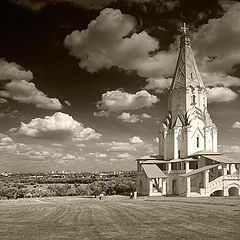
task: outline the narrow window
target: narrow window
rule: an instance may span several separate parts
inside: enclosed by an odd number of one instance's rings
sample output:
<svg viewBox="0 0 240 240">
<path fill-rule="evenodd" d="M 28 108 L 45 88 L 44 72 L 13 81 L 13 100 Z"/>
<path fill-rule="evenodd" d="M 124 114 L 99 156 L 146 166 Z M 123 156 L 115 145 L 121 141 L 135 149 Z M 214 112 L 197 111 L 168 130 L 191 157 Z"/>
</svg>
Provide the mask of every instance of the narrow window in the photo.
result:
<svg viewBox="0 0 240 240">
<path fill-rule="evenodd" d="M 199 147 L 199 137 L 197 137 L 197 147 Z"/>
<path fill-rule="evenodd" d="M 180 149 L 178 152 L 178 157 L 180 160 Z"/>
<path fill-rule="evenodd" d="M 192 103 L 195 104 L 196 96 L 194 94 L 192 97 Z"/>
</svg>

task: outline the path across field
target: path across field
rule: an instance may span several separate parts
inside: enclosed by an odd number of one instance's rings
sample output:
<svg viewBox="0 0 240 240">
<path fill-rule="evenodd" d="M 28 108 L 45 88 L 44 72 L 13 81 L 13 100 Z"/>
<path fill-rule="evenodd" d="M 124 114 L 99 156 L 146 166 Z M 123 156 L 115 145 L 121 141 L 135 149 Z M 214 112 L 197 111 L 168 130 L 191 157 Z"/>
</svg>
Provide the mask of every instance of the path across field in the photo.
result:
<svg viewBox="0 0 240 240">
<path fill-rule="evenodd" d="M 4 200 L 0 201 L 0 239 L 6 240 L 11 239 L 36 240 L 49 239 L 47 240 L 69 239 L 90 240 L 121 239 L 158 239 L 162 240 L 167 239 L 229 239 L 239 239 L 240 233 L 240 197 L 228 198 L 183 198 L 179 197 L 149 198 L 141 198 L 134 200 L 124 197 L 105 197 L 103 201 L 93 198 L 65 197 L 59 198 L 54 198 L 23 199 L 15 200 Z"/>
</svg>

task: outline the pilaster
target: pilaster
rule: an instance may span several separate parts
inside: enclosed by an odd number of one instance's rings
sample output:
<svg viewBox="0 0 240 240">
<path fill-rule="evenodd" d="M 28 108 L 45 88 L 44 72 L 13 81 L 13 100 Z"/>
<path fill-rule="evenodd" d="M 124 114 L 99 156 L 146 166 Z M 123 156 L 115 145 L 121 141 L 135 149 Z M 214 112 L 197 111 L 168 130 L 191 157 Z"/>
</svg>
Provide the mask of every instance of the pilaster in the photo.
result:
<svg viewBox="0 0 240 240">
<path fill-rule="evenodd" d="M 167 189 L 166 179 L 162 179 L 162 194 L 165 195 L 167 194 L 167 190 L 166 187 Z"/>
<path fill-rule="evenodd" d="M 191 193 L 191 178 L 189 177 L 187 177 L 186 182 L 187 180 L 186 185 L 187 183 L 186 190 L 186 196 L 189 197 Z"/>
<path fill-rule="evenodd" d="M 174 159 L 178 159 L 178 128 L 176 127 L 174 128 L 173 129 L 173 144 L 174 150 L 173 148 L 174 152 Z"/>
</svg>

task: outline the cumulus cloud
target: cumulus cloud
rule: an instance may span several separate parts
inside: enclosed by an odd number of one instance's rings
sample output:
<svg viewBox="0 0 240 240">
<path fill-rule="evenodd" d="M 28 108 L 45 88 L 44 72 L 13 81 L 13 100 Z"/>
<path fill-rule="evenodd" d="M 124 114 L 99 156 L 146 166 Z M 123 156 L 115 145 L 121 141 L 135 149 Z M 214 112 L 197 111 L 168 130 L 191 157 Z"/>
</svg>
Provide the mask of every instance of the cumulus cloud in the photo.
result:
<svg viewBox="0 0 240 240">
<path fill-rule="evenodd" d="M 159 49 L 158 41 L 150 36 L 144 31 L 138 33 L 134 33 L 136 26 L 136 19 L 130 15 L 122 14 L 120 10 L 107 8 L 101 11 L 98 17 L 90 22 L 87 29 L 82 31 L 76 30 L 66 36 L 64 43 L 66 47 L 70 50 L 70 54 L 79 59 L 79 66 L 92 73 L 97 71 L 102 68 L 110 69 L 113 66 L 117 66 L 125 70 L 136 70 L 140 76 L 147 77 L 153 77 L 159 75 L 163 76 L 172 72 L 176 58 L 176 51 L 173 50 L 168 52 L 161 51 L 154 55 L 148 54 Z"/>
<path fill-rule="evenodd" d="M 12 62 L 7 62 L 6 60 L 2 59 L 0 59 L 0 80 L 24 80 L 29 81 L 33 79 L 33 74 L 30 70 L 26 70 L 22 67 L 16 63 Z"/>
<path fill-rule="evenodd" d="M 0 146 L 5 146 L 10 144 L 13 143 L 13 139 L 8 136 L 4 134 L 0 133 Z"/>
<path fill-rule="evenodd" d="M 230 89 L 225 87 L 215 87 L 211 88 L 207 88 L 207 93 L 208 101 L 209 103 L 216 102 L 227 102 L 235 100 L 238 96 L 238 94 Z"/>
<path fill-rule="evenodd" d="M 213 87 L 214 86 L 220 86 L 227 87 L 236 86 L 240 86 L 240 78 L 221 73 L 211 72 L 212 73 L 203 72 L 201 75 L 203 79 L 205 86 Z"/>
<path fill-rule="evenodd" d="M 142 139 L 140 137 L 136 136 L 133 137 L 129 139 L 130 143 L 135 144 L 140 144 L 144 143 Z"/>
<path fill-rule="evenodd" d="M 147 108 L 151 107 L 154 103 L 158 102 L 158 98 L 155 96 L 148 93 L 147 91 L 143 90 L 138 92 L 134 94 L 127 93 L 120 90 L 117 90 L 113 91 L 107 91 L 106 93 L 102 94 L 102 100 L 97 103 L 97 109 L 102 110 L 110 112 L 117 112 L 127 110 L 133 110 L 142 108 L 147 107 Z"/>
<path fill-rule="evenodd" d="M 131 114 L 127 112 L 123 112 L 122 114 L 117 117 L 117 119 L 119 119 L 123 121 L 123 122 L 134 123 L 141 121 L 142 123 L 143 119 L 149 119 L 152 117 L 148 114 L 144 113 L 142 115 L 132 114 L 131 116 Z"/>
<path fill-rule="evenodd" d="M 103 110 L 102 111 L 96 112 L 94 112 L 94 116 L 97 117 L 108 117 L 109 114 L 107 114 L 109 113 Z"/>
<path fill-rule="evenodd" d="M 10 81 L 12 82 L 5 84 L 4 89 L 6 90 L 0 91 L 0 96 L 7 98 L 10 98 L 19 102 L 22 103 L 34 104 L 36 107 L 44 109 L 58 110 L 62 108 L 61 104 L 57 98 L 50 98 L 42 92 L 36 88 L 35 84 L 31 82 L 28 82 L 24 80 L 19 80 L 21 81 Z"/>
<path fill-rule="evenodd" d="M 151 117 L 151 115 L 144 113 L 141 115 L 141 118 L 146 119 L 150 119 Z"/>
<path fill-rule="evenodd" d="M 240 128 L 240 122 L 238 121 L 237 121 L 233 124 L 232 128 Z"/>
<path fill-rule="evenodd" d="M 163 93 L 165 89 L 168 89 L 169 88 L 171 84 L 172 78 L 165 78 L 162 77 L 158 78 L 150 78 L 145 81 L 147 81 L 147 85 L 145 87 L 146 90 L 153 90 L 157 93 Z"/>
<path fill-rule="evenodd" d="M 67 114 L 58 112 L 51 116 L 47 116 L 44 118 L 38 118 L 32 119 L 30 123 L 26 124 L 21 121 L 21 125 L 18 130 L 20 135 L 34 138 L 57 139 L 59 140 L 68 138 L 72 138 L 73 141 L 82 141 L 94 139 L 99 139 L 101 135 L 91 128 L 85 128 L 82 123 L 80 123 L 75 120 Z"/>
<path fill-rule="evenodd" d="M 68 153 L 61 158 L 64 160 L 75 160 L 76 158 L 77 157 L 71 154 Z"/>
<path fill-rule="evenodd" d="M 124 122 L 132 123 L 136 123 L 136 122 L 140 121 L 139 115 L 132 114 L 132 116 L 130 113 L 124 112 L 123 112 L 120 116 L 116 117 Z"/>
<path fill-rule="evenodd" d="M 240 7 L 240 3 L 236 3 L 229 8 L 222 18 L 214 19 L 209 20 L 207 24 L 201 26 L 200 30 L 195 34 L 193 42 L 194 49 L 198 52 L 196 56 L 201 66 L 202 72 L 215 72 L 224 73 L 231 72 L 233 66 L 239 63 L 240 49 L 240 44 L 239 46 L 240 38 L 240 13 L 239 15 Z"/>
</svg>

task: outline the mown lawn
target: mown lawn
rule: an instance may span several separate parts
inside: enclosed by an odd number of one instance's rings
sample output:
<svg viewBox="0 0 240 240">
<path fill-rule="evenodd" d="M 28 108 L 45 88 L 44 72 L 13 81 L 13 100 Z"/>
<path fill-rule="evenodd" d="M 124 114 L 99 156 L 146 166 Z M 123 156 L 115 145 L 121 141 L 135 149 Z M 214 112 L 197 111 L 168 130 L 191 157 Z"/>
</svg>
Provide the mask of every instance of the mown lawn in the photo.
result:
<svg viewBox="0 0 240 240">
<path fill-rule="evenodd" d="M 53 198 L 24 199 L 14 200 L 0 200 L 0 239 L 6 240 L 21 239 L 27 240 L 50 239 L 58 240 L 59 239 L 78 239 L 82 240 L 93 239 L 158 239 L 162 240 L 167 239 L 230 239 L 240 239 L 240 197 L 195 198 L 172 197 L 154 198 L 140 198 L 136 200 L 132 200 L 126 197 L 105 197 L 103 201 L 93 198 L 65 197 L 57 197 Z"/>
</svg>

